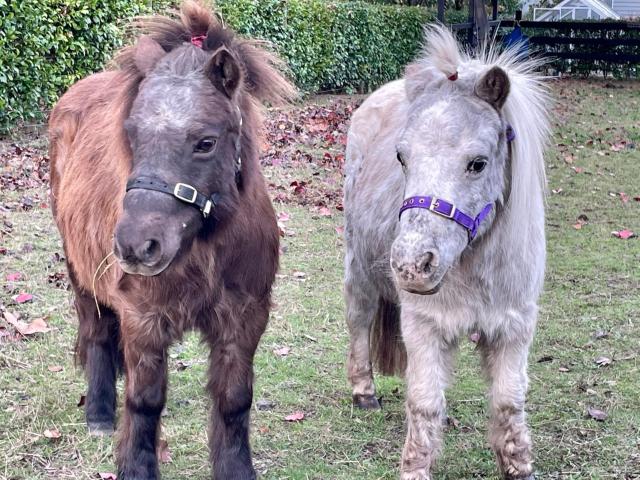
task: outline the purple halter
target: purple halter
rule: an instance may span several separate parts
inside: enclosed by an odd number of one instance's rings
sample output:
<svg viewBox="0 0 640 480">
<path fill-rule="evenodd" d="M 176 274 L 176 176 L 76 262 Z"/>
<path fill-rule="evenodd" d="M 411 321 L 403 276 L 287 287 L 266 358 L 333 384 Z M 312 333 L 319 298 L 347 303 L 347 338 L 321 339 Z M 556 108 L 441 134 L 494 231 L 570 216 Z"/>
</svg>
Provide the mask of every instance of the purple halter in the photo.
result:
<svg viewBox="0 0 640 480">
<path fill-rule="evenodd" d="M 399 219 L 405 210 L 416 208 L 425 209 L 444 217 L 452 220 L 463 227 L 467 230 L 469 242 L 473 240 L 477 234 L 478 228 L 491 211 L 493 207 L 493 203 L 487 204 L 475 218 L 459 210 L 451 203 L 445 200 L 429 196 L 414 196 L 405 199 L 399 213 Z M 506 139 L 509 144 L 515 139 L 515 132 L 509 124 L 506 129 Z"/>
<path fill-rule="evenodd" d="M 422 208 L 454 221 L 463 227 L 468 231 L 469 243 L 475 238 L 479 226 L 493 208 L 493 203 L 487 204 L 475 218 L 468 215 L 459 210 L 452 204 L 445 200 L 429 196 L 416 196 L 405 199 L 399 213 L 399 218 L 405 210 L 416 208 Z"/>
</svg>

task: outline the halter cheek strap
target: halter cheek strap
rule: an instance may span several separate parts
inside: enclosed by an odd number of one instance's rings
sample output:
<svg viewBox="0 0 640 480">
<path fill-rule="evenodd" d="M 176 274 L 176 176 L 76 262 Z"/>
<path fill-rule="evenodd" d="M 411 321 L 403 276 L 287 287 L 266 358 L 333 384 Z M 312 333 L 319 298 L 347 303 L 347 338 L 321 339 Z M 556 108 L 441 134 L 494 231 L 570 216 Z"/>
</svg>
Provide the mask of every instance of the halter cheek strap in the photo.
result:
<svg viewBox="0 0 640 480">
<path fill-rule="evenodd" d="M 445 200 L 429 196 L 416 196 L 405 199 L 399 213 L 400 218 L 402 213 L 408 209 L 417 208 L 425 209 L 451 220 L 464 227 L 467 231 L 470 243 L 474 239 L 477 234 L 478 228 L 491 211 L 493 207 L 493 203 L 487 204 L 476 217 L 470 216 L 456 208 L 453 204 Z"/>
</svg>

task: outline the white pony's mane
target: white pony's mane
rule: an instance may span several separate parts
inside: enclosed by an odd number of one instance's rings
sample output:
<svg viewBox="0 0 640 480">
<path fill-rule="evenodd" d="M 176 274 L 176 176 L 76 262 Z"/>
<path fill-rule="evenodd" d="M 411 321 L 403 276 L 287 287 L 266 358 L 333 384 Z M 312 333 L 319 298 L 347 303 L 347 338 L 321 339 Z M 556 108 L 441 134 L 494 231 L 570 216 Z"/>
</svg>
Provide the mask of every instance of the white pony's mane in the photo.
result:
<svg viewBox="0 0 640 480">
<path fill-rule="evenodd" d="M 543 76 L 535 71 L 545 62 L 540 59 L 524 59 L 516 47 L 502 51 L 495 43 L 491 43 L 474 56 L 463 50 L 449 30 L 442 26 L 435 26 L 425 29 L 425 45 L 422 55 L 406 70 L 407 89 L 413 89 L 419 92 L 430 86 L 437 86 L 452 81 L 447 79 L 457 73 L 459 78 L 455 81 L 464 91 L 468 88 L 471 93 L 476 81 L 492 67 L 498 66 L 506 72 L 510 81 L 510 91 L 502 111 L 504 118 L 513 129 L 516 136 L 512 145 L 511 190 L 509 201 L 509 207 L 512 212 L 524 212 L 536 206 L 536 198 L 546 191 L 546 180 L 544 162 L 544 154 L 550 134 L 550 126 L 548 113 L 550 106 L 550 96 Z"/>
</svg>

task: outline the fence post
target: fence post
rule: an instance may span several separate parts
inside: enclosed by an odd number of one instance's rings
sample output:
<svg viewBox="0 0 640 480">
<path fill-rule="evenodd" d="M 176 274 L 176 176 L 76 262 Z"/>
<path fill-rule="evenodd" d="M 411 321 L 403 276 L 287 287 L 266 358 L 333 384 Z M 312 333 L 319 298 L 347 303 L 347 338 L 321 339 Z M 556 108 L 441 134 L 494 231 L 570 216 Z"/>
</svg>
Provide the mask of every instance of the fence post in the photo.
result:
<svg viewBox="0 0 640 480">
<path fill-rule="evenodd" d="M 438 21 L 442 24 L 444 24 L 445 0 L 438 0 L 437 7 L 437 17 Z"/>
</svg>

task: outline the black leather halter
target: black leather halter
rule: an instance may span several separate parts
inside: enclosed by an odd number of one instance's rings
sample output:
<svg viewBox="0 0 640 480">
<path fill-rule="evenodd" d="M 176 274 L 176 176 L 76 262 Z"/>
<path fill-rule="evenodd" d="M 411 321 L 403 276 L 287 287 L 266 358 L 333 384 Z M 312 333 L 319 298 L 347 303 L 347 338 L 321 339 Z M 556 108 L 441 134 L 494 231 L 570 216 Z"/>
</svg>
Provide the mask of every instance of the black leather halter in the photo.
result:
<svg viewBox="0 0 640 480">
<path fill-rule="evenodd" d="M 199 209 L 205 218 L 207 218 L 218 202 L 220 197 L 219 193 L 214 193 L 209 197 L 197 191 L 193 186 L 183 183 L 169 184 L 158 179 L 154 178 L 146 178 L 140 177 L 127 182 L 126 193 L 133 189 L 142 189 L 155 191 L 165 193 L 171 195 L 181 201 L 190 204 Z"/>
<path fill-rule="evenodd" d="M 168 194 L 183 202 L 191 205 L 198 209 L 206 219 L 217 205 L 220 199 L 220 194 L 215 192 L 208 197 L 202 193 L 198 192 L 196 188 L 188 184 L 180 182 L 173 184 L 169 184 L 157 178 L 149 177 L 138 177 L 127 182 L 126 187 L 126 192 L 135 189 L 139 189 L 150 190 Z M 239 107 L 236 107 L 239 118 L 239 130 L 236 142 L 236 150 L 235 177 L 236 184 L 240 190 L 242 184 L 242 177 L 241 173 L 242 167 L 241 152 L 242 128 L 243 122 L 241 113 Z"/>
</svg>

